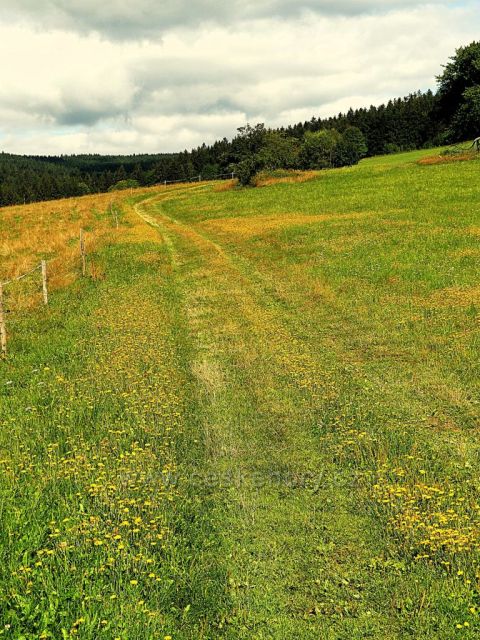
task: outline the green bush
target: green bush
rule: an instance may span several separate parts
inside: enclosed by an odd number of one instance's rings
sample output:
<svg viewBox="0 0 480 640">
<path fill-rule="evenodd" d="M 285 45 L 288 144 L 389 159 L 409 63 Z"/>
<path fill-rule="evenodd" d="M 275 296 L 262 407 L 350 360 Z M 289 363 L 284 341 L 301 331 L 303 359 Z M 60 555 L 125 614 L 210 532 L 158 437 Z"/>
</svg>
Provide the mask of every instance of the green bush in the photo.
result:
<svg viewBox="0 0 480 640">
<path fill-rule="evenodd" d="M 113 185 L 109 188 L 109 192 L 117 191 L 121 190 L 137 188 L 140 186 L 138 180 L 130 179 L 126 179 L 118 182 L 114 185 Z"/>
</svg>

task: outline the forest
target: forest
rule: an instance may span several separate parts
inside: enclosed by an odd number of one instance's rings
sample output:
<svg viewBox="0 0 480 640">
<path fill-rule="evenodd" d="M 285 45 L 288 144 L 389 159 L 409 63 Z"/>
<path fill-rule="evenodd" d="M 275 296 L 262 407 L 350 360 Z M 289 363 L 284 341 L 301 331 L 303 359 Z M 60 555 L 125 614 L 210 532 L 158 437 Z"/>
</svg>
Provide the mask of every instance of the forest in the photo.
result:
<svg viewBox="0 0 480 640">
<path fill-rule="evenodd" d="M 480 43 L 474 42 L 468 46 L 459 48 L 438 77 L 438 91 L 416 92 L 383 105 L 357 109 L 325 119 L 314 117 L 309 121 L 273 130 L 262 124 L 242 126 L 232 140 L 224 139 L 183 152 L 120 156 L 74 155 L 57 157 L 45 156 L 18 156 L 4 152 L 0 154 L 0 206 L 4 206 L 102 192 L 122 186 L 148 186 L 166 181 L 198 179 L 211 179 L 234 171 L 242 184 L 249 184 L 257 171 L 281 169 L 317 169 L 354 165 L 363 157 L 424 148 L 469 139 L 480 134 L 480 66 Z"/>
</svg>

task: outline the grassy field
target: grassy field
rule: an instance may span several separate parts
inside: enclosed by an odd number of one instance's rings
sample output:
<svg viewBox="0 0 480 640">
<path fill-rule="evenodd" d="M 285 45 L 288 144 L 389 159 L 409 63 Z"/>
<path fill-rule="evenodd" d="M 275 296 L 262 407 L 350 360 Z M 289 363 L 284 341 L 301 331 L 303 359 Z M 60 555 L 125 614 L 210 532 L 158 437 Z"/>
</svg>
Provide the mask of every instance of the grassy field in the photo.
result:
<svg viewBox="0 0 480 640">
<path fill-rule="evenodd" d="M 480 637 L 480 464 L 478 435 L 480 371 L 480 199 L 477 161 L 418 165 L 429 151 L 369 159 L 354 167 L 280 181 L 266 180 L 256 190 L 215 183 L 154 189 L 118 197 L 119 229 L 112 221 L 109 200 L 80 199 L 75 206 L 85 217 L 92 243 L 90 278 L 80 279 L 74 253 L 62 260 L 60 240 L 51 246 L 53 289 L 49 308 L 26 308 L 34 286 L 20 283 L 8 291 L 9 358 L 0 364 L 0 637 L 20 639 L 171 639 L 431 640 Z M 79 222 L 69 201 L 0 210 L 0 278 L 15 273 L 16 254 L 27 267 L 42 251 L 31 238 L 35 217 L 50 207 L 48 234 L 74 244 Z"/>
</svg>

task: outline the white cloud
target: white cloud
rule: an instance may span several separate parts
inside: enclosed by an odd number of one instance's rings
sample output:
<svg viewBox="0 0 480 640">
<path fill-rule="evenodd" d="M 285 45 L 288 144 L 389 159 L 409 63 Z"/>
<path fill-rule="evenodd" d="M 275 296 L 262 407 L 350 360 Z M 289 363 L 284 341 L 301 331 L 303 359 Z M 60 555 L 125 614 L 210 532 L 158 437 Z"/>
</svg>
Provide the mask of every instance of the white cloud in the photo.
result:
<svg viewBox="0 0 480 640">
<path fill-rule="evenodd" d="M 96 0 L 2 0 L 0 15 L 4 20 L 34 20 L 37 25 L 55 29 L 67 29 L 77 32 L 88 32 L 95 31 L 108 37 L 132 39 L 149 38 L 179 26 L 196 26 L 206 23 L 236 24 L 240 21 L 261 18 L 291 18 L 311 11 L 323 15 L 357 15 L 372 11 L 376 12 L 418 6 L 419 0 L 384 0 L 380 3 L 375 0 L 304 0 L 300 2 L 289 0 L 207 0 L 137 0 L 133 3 L 129 0 L 111 0 L 100 2 Z M 454 4 L 454 0 L 430 0 L 430 5 L 443 5 Z"/>
<path fill-rule="evenodd" d="M 475 6 L 414 6 L 416 2 L 382 3 L 397 8 L 382 14 L 364 13 L 373 3 L 361 0 L 341 3 L 343 15 L 334 15 L 332 2 L 312 1 L 299 6 L 324 9 L 324 13 L 293 13 L 291 1 L 233 4 L 242 15 L 235 24 L 207 23 L 178 28 L 167 28 L 183 4 L 140 0 L 135 5 L 141 15 L 152 5 L 151 23 L 163 30 L 162 40 L 142 41 L 143 31 L 139 28 L 139 40 L 106 39 L 99 33 L 85 33 L 89 29 L 40 31 L 30 20 L 42 6 L 51 26 L 67 26 L 68 18 L 88 8 L 92 9 L 91 28 L 109 9 L 113 25 L 128 17 L 131 5 L 117 0 L 103 3 L 52 0 L 48 3 L 15 0 L 15 6 L 22 9 L 25 23 L 0 23 L 0 58 L 7 61 L 0 73 L 0 149 L 19 153 L 158 152 L 179 150 L 230 135 L 246 121 L 263 121 L 272 126 L 290 124 L 316 116 L 332 115 L 351 106 L 365 106 L 434 86 L 434 77 L 455 48 L 476 38 L 480 19 Z M 196 3 L 194 13 L 204 6 L 207 18 L 221 5 L 214 1 Z M 13 2 L 2 0 L 3 11 L 12 10 Z M 254 17 L 270 7 L 272 17 Z M 164 23 L 158 22 L 162 11 L 167 12 Z"/>
</svg>

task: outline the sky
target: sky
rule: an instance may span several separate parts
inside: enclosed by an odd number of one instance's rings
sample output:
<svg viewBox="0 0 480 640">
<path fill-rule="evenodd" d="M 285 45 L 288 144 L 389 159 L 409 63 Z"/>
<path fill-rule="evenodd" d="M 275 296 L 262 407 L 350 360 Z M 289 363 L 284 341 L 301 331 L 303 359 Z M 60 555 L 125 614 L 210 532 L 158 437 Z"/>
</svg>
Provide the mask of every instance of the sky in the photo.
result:
<svg viewBox="0 0 480 640">
<path fill-rule="evenodd" d="M 478 38 L 480 26 L 480 1 L 435 0 L 425 4 L 416 0 L 229 0 L 57 0 L 0 0 L 0 150 L 13 153 L 45 155 L 81 153 L 156 153 L 178 151 L 235 135 L 236 129 L 248 122 L 274 127 L 334 114 L 352 107 L 369 106 L 418 90 L 434 89 L 441 67 L 458 48 Z"/>
</svg>

